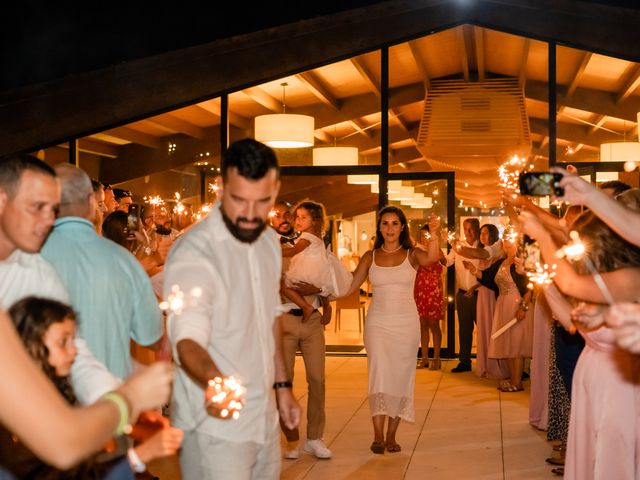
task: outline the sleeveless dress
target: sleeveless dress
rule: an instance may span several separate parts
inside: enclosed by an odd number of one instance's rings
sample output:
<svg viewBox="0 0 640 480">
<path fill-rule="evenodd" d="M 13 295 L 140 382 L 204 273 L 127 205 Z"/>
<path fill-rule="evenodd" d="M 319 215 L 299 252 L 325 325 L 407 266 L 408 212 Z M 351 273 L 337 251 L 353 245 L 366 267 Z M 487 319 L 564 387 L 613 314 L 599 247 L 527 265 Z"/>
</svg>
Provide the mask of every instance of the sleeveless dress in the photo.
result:
<svg viewBox="0 0 640 480">
<path fill-rule="evenodd" d="M 415 376 L 415 366 L 420 337 L 420 326 L 418 314 L 413 295 L 413 289 L 416 272 L 409 262 L 408 255 L 400 265 L 392 267 L 382 267 L 375 264 L 375 249 L 372 264 L 369 270 L 369 277 L 373 290 L 372 302 L 368 310 L 365 324 L 364 343 L 367 351 L 368 365 L 368 392 L 371 415 L 386 415 L 394 418 L 398 417 L 409 422 L 414 422 L 414 407 L 413 403 Z"/>
<path fill-rule="evenodd" d="M 414 286 L 414 297 L 417 307 L 419 316 L 428 318 L 431 321 L 441 321 L 444 317 L 444 303 L 442 283 L 442 274 L 443 266 L 438 262 L 425 266 L 419 266 L 418 269 Z"/>
<path fill-rule="evenodd" d="M 580 332 L 586 343 L 577 363 L 572 383 L 571 412 L 565 466 L 565 479 L 576 480 L 594 480 L 606 478 L 620 480 L 635 480 L 640 478 L 640 443 L 638 426 L 640 411 L 640 395 L 638 380 L 640 376 L 640 358 L 616 347 L 614 332 L 606 326 L 596 330 Z"/>
<path fill-rule="evenodd" d="M 519 322 L 495 339 L 490 339 L 488 357 L 493 358 L 507 358 L 532 357 L 533 321 L 533 309 L 529 309 L 524 319 Z M 495 278 L 500 294 L 496 302 L 491 333 L 496 332 L 515 317 L 521 300 L 521 296 L 508 268 L 500 266 Z"/>
</svg>

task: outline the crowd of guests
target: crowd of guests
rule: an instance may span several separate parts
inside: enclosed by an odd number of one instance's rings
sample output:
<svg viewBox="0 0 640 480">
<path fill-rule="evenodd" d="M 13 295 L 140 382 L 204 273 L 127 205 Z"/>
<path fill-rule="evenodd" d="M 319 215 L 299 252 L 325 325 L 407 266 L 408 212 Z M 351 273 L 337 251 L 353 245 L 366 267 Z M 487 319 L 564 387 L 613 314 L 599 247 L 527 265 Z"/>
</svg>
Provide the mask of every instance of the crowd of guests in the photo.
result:
<svg viewBox="0 0 640 480">
<path fill-rule="evenodd" d="M 524 379 L 531 377 L 530 423 L 557 442 L 550 459 L 568 479 L 639 476 L 636 402 L 640 346 L 640 317 L 636 289 L 640 274 L 640 191 L 616 182 L 598 189 L 564 169 L 560 184 L 570 205 L 561 219 L 538 207 L 528 197 L 506 194 L 511 223 L 501 236 L 497 226 L 466 218 L 459 242 L 443 236 L 439 218 L 431 215 L 414 240 L 403 209 L 390 205 L 378 212 L 373 248 L 365 253 L 351 274 L 325 246 L 326 213 L 322 205 L 306 198 L 294 207 L 278 199 L 279 167 L 273 150 L 249 138 L 231 145 L 222 161 L 222 194 L 207 217 L 179 232 L 164 207 L 146 204 L 140 212 L 131 193 L 91 179 L 81 169 L 64 163 L 52 167 L 26 154 L 0 160 L 0 338 L 4 338 L 0 364 L 13 391 L 0 397 L 0 467 L 17 478 L 144 478 L 147 462 L 179 451 L 183 478 L 278 478 L 281 457 L 295 461 L 302 450 L 322 460 L 334 456 L 323 440 L 325 424 L 325 325 L 331 321 L 331 301 L 358 291 L 367 278 L 374 289 L 363 332 L 368 365 L 368 396 L 373 432 L 370 450 L 375 454 L 400 452 L 397 433 L 401 420 L 413 422 L 416 355 L 421 345 L 418 368 L 441 369 L 442 321 L 445 315 L 443 271 L 455 267 L 460 360 L 451 373 L 472 372 L 472 343 L 477 325 L 475 375 L 496 380 L 500 393 L 521 393 Z M 306 439 L 300 443 L 300 407 L 291 392 L 297 350 L 302 353 L 308 390 Z M 527 274 L 537 259 L 556 275 L 535 287 Z M 586 249 L 580 257 L 557 254 L 578 237 Z M 179 293 L 181 304 L 163 314 L 157 303 Z M 536 241 L 537 249 L 520 247 L 524 234 Z M 172 425 L 162 409 L 170 404 Z M 525 359 L 531 359 L 530 375 L 525 372 Z M 180 366 L 173 382 L 173 362 Z M 280 432 L 287 441 L 281 452 Z"/>
</svg>

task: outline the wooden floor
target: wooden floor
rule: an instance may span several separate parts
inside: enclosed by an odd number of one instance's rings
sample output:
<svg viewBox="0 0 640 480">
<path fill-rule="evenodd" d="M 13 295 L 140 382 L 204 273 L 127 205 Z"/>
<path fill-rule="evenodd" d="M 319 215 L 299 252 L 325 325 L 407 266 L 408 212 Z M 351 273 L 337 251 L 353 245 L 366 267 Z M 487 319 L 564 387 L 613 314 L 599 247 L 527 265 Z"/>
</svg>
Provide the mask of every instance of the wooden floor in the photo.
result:
<svg viewBox="0 0 640 480">
<path fill-rule="evenodd" d="M 303 453 L 298 461 L 283 460 L 281 480 L 303 479 L 307 480 L 370 479 L 398 480 L 403 479 L 527 479 L 554 478 L 544 459 L 550 455 L 550 445 L 546 442 L 545 434 L 528 425 L 529 382 L 525 382 L 526 392 L 502 393 L 496 389 L 496 381 L 477 378 L 474 373 L 451 374 L 450 370 L 458 363 L 454 361 L 443 362 L 442 371 L 417 370 L 415 396 L 416 423 L 400 423 L 397 439 L 403 450 L 395 454 L 374 455 L 368 450 L 373 436 L 367 396 L 366 357 L 327 357 L 327 423 L 324 439 L 335 455 L 329 460 L 320 460 Z M 154 464 L 151 469 L 162 479 L 179 479 L 177 461 L 171 458 Z M 302 360 L 297 357 L 294 392 L 304 407 L 307 403 Z"/>
</svg>

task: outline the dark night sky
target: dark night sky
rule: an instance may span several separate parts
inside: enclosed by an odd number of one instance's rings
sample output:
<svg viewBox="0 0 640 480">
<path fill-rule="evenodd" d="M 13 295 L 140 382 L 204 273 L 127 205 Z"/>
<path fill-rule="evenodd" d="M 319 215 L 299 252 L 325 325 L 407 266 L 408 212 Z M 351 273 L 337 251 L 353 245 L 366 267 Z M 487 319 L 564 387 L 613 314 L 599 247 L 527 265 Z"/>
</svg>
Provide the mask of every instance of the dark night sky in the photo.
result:
<svg viewBox="0 0 640 480">
<path fill-rule="evenodd" d="M 181 2 L 165 5 L 161 2 L 149 2 L 134 0 L 127 2 L 87 2 L 79 3 L 25 0 L 5 6 L 0 12 L 2 27 L 0 31 L 0 92 L 21 86 L 48 81 L 69 75 L 171 50 L 210 42 L 218 39 L 350 9 L 383 2 L 383 0 L 309 0 L 260 2 L 255 6 L 236 1 Z M 586 2 L 640 9 L 640 0 L 579 0 Z"/>
</svg>

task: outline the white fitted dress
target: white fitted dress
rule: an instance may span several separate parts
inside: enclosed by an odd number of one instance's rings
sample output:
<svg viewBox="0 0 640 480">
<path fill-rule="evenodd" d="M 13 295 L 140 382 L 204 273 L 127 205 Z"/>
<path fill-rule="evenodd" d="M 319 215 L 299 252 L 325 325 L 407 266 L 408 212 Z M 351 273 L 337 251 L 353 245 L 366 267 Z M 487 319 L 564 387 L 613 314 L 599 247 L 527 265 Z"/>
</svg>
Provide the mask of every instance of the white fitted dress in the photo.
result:
<svg viewBox="0 0 640 480">
<path fill-rule="evenodd" d="M 369 276 L 373 291 L 372 301 L 366 317 L 364 340 L 368 358 L 368 392 L 371 415 L 386 415 L 394 418 L 398 417 L 409 422 L 414 422 L 414 390 L 417 352 L 420 340 L 420 326 L 418 313 L 413 294 L 416 271 L 411 265 L 407 256 L 400 265 L 392 267 L 382 267 L 375 264 L 375 250 Z"/>
</svg>

